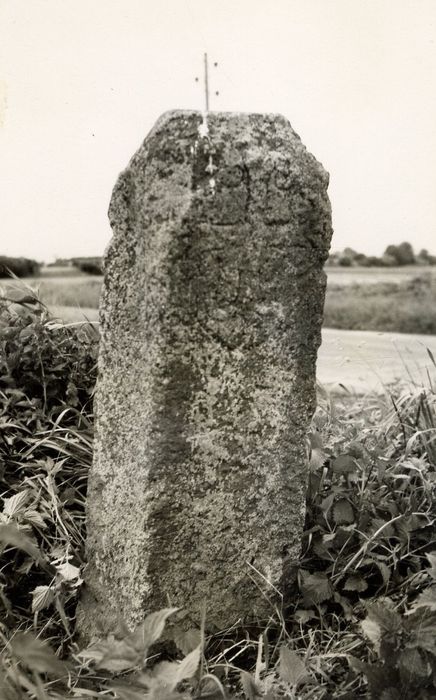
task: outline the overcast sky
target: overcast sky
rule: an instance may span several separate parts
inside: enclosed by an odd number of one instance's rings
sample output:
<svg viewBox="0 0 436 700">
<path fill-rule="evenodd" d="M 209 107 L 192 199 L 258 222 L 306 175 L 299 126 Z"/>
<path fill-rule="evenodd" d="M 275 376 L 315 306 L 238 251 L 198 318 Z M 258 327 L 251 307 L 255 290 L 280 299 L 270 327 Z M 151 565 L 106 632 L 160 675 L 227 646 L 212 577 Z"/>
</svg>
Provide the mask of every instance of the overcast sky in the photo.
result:
<svg viewBox="0 0 436 700">
<path fill-rule="evenodd" d="M 416 249 L 425 247 L 436 253 L 436 0 L 0 0 L 0 203 L 1 237 L 0 253 L 50 260 L 58 256 L 101 255 L 111 236 L 106 213 L 113 183 L 161 113 L 171 108 L 203 108 L 203 93 L 194 76 L 201 76 L 203 51 L 219 64 L 212 74 L 212 89 L 221 92 L 211 103 L 212 110 L 281 112 L 329 172 L 335 231 L 332 248 L 337 250 L 349 245 L 365 253 L 381 254 L 387 244 L 410 240 Z"/>
</svg>

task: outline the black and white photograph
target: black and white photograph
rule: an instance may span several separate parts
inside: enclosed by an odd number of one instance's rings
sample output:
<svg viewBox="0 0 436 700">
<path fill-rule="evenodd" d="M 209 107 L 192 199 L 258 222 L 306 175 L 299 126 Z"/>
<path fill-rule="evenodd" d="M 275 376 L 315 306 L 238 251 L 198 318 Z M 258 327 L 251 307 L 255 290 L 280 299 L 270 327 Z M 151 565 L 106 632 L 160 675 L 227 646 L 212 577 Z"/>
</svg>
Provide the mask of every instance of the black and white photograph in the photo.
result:
<svg viewBox="0 0 436 700">
<path fill-rule="evenodd" d="M 0 591 L 0 700 L 425 700 L 436 697 L 436 1 L 427 0 L 0 0 Z"/>
</svg>

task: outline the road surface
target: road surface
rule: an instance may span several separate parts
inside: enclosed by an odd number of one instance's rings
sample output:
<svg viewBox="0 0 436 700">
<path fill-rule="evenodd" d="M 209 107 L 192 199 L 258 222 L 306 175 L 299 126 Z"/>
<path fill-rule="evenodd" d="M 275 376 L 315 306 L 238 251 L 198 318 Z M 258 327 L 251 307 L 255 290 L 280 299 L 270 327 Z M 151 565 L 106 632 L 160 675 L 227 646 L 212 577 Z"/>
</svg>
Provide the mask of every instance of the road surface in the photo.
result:
<svg viewBox="0 0 436 700">
<path fill-rule="evenodd" d="M 322 333 L 323 341 L 318 354 L 317 373 L 318 381 L 329 389 L 340 390 L 342 385 L 353 392 L 363 393 L 382 390 L 388 383 L 400 378 L 429 386 L 428 373 L 436 387 L 436 368 L 432 362 L 428 349 L 436 359 L 436 335 L 412 335 L 396 333 L 386 333 L 367 331 L 350 331 L 325 328 Z M 52 307 L 52 313 L 67 323 L 81 320 L 98 321 L 98 310 L 89 308 L 79 309 L 71 307 Z"/>
<path fill-rule="evenodd" d="M 429 374 L 434 387 L 436 383 L 436 369 L 428 351 L 436 358 L 436 335 L 414 335 L 395 333 L 385 333 L 369 331 L 350 331 L 325 328 L 322 333 L 323 341 L 318 355 L 317 372 L 318 380 L 328 388 L 338 388 L 340 383 L 352 391 L 362 392 L 379 391 L 390 382 L 399 379 L 429 386 Z"/>
</svg>

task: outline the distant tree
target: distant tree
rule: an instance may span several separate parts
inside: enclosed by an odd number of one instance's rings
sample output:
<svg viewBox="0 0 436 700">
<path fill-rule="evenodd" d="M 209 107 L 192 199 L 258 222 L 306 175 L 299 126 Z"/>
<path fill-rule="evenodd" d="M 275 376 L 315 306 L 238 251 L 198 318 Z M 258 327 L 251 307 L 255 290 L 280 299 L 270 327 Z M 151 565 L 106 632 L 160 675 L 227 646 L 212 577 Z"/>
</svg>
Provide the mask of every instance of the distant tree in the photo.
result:
<svg viewBox="0 0 436 700">
<path fill-rule="evenodd" d="M 56 258 L 54 262 L 50 262 L 47 266 L 50 267 L 57 267 L 59 266 L 64 267 L 71 266 L 72 262 L 71 263 L 71 259 L 63 258 Z"/>
<path fill-rule="evenodd" d="M 360 253 L 350 247 L 346 247 L 342 252 L 336 251 L 331 253 L 327 265 L 349 267 L 355 266 L 374 267 L 392 267 L 396 266 L 417 264 L 422 265 L 436 265 L 436 256 L 430 255 L 427 249 L 422 249 L 416 256 L 412 246 L 409 242 L 404 242 L 398 245 L 389 245 L 381 257 Z"/>
<path fill-rule="evenodd" d="M 86 258 L 73 258 L 72 261 L 73 265 L 82 271 L 88 274 L 95 275 L 103 275 L 103 264 L 102 257 L 88 257 Z"/>
<path fill-rule="evenodd" d="M 398 246 L 393 244 L 387 246 L 384 253 L 384 257 L 387 256 L 394 260 L 396 265 L 398 265 Z"/>
<path fill-rule="evenodd" d="M 336 252 L 331 252 L 326 262 L 326 265 L 330 266 L 334 266 L 339 264 L 339 254 Z"/>
<path fill-rule="evenodd" d="M 349 247 L 345 247 L 342 253 L 343 257 L 344 256 L 351 259 L 353 261 L 356 257 L 360 255 L 358 252 L 353 249 Z"/>
<path fill-rule="evenodd" d="M 389 245 L 386 249 L 384 255 L 393 257 L 396 261 L 396 264 L 400 266 L 403 265 L 410 265 L 415 263 L 415 256 L 412 245 L 408 242 L 403 242 L 397 246 L 398 245 Z"/>
<path fill-rule="evenodd" d="M 367 267 L 368 265 L 368 258 L 365 254 L 361 253 L 356 253 L 354 257 L 354 263 L 357 265 Z"/>
<path fill-rule="evenodd" d="M 397 265 L 397 258 L 390 254 L 385 252 L 381 258 L 380 261 L 381 261 L 381 265 L 385 267 L 393 267 Z"/>
<path fill-rule="evenodd" d="M 436 256 L 430 254 L 427 249 L 421 249 L 417 256 L 416 257 L 416 263 L 420 265 L 436 265 Z"/>
<path fill-rule="evenodd" d="M 398 246 L 398 250 L 399 260 L 401 265 L 407 265 L 415 263 L 415 256 L 414 251 L 412 245 L 408 242 L 403 242 Z"/>
<path fill-rule="evenodd" d="M 11 272 L 18 277 L 35 276 L 39 274 L 40 267 L 40 263 L 32 259 L 28 259 L 23 257 L 12 257 L 0 255 L 0 278 L 5 278 L 10 277 Z"/>
<path fill-rule="evenodd" d="M 375 256 L 368 256 L 367 259 L 367 265 L 371 267 L 383 266 L 383 262 L 382 258 Z"/>
</svg>

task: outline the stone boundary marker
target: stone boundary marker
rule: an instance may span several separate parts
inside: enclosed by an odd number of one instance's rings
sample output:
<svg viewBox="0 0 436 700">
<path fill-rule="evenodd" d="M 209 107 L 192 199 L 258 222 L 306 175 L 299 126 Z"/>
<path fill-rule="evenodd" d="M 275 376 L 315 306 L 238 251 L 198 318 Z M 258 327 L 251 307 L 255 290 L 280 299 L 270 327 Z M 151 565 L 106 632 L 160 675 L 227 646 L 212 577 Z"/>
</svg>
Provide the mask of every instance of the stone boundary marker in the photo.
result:
<svg viewBox="0 0 436 700">
<path fill-rule="evenodd" d="M 207 122 L 199 112 L 171 111 L 161 117 L 115 185 L 109 212 L 114 235 L 105 257 L 105 278 L 101 307 L 101 344 L 96 401 L 95 455 L 89 482 L 86 586 L 78 615 L 78 629 L 86 638 L 115 630 L 119 615 L 132 627 L 148 613 L 170 605 L 185 610 L 184 626 L 198 625 L 204 603 L 208 628 L 224 628 L 239 621 L 263 624 L 286 595 L 300 552 L 307 472 L 306 433 L 315 405 L 315 365 L 320 336 L 325 288 L 324 262 L 327 257 L 331 235 L 331 211 L 327 194 L 328 176 L 282 116 L 274 114 L 208 113 Z"/>
</svg>

